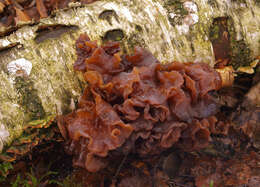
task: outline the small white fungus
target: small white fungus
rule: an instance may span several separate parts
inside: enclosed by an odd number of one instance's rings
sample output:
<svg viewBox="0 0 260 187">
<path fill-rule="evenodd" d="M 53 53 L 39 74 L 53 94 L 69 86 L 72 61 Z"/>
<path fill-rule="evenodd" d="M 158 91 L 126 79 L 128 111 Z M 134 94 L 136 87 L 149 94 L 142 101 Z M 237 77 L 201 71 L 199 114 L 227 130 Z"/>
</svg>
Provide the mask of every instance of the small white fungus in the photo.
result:
<svg viewBox="0 0 260 187">
<path fill-rule="evenodd" d="M 21 58 L 14 61 L 12 61 L 7 65 L 7 69 L 8 71 L 11 75 L 20 76 L 29 76 L 32 68 L 32 63 L 29 61 L 23 58 Z"/>
<path fill-rule="evenodd" d="M 7 139 L 10 135 L 9 131 L 7 130 L 6 129 L 4 125 L 2 124 L 0 124 L 0 154 L 2 150 L 4 145 L 4 141 L 5 143 Z"/>
</svg>

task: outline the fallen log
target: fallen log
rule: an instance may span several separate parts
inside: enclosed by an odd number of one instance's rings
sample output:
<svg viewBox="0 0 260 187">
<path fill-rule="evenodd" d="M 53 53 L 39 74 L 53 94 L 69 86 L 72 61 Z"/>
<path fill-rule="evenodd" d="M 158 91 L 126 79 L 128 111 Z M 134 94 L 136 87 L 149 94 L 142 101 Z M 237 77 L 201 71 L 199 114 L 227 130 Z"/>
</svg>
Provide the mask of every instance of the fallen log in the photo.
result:
<svg viewBox="0 0 260 187">
<path fill-rule="evenodd" d="M 216 59 L 230 58 L 230 62 L 234 67 L 247 66 L 259 53 L 259 45 L 260 34 L 259 29 L 260 4 L 252 0 L 238 1 L 211 0 L 206 3 L 198 0 L 185 2 L 168 0 L 168 1 L 135 0 L 133 1 L 123 0 L 104 1 L 106 0 L 87 5 L 71 4 L 69 8 L 57 11 L 50 17 L 41 20 L 37 23 L 32 24 L 29 22 L 23 23 L 5 33 L 0 40 L 0 62 L 0 126 L 0 151 L 5 145 L 9 145 L 12 141 L 20 136 L 25 126 L 32 125 L 40 125 L 52 120 L 58 114 L 63 114 L 69 112 L 75 104 L 83 89 L 82 77 L 73 71 L 73 64 L 76 58 L 74 44 L 80 33 L 86 32 L 92 39 L 101 42 L 112 40 L 120 41 L 124 51 L 130 52 L 136 44 L 149 49 L 163 64 L 170 61 L 189 62 L 204 62 L 214 66 Z M 227 52 L 226 56 L 216 56 L 217 51 L 221 51 L 221 45 Z M 222 38 L 227 43 L 216 42 L 218 38 Z M 223 23 L 223 27 L 219 26 Z"/>
</svg>

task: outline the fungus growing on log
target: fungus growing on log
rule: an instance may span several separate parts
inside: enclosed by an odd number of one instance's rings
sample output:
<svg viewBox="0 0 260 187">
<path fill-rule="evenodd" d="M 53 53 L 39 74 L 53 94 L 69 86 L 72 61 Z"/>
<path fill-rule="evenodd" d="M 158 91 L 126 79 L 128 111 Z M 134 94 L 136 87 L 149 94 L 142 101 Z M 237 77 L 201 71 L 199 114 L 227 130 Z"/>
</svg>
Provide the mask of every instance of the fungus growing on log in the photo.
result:
<svg viewBox="0 0 260 187">
<path fill-rule="evenodd" d="M 119 55 L 120 51 L 119 43 L 115 42 L 110 42 L 103 46 L 98 46 L 96 42 L 91 41 L 87 35 L 82 34 L 77 41 L 76 45 L 78 58 L 73 68 L 84 73 L 84 77 L 88 84 L 79 102 L 76 110 L 69 114 L 59 118 L 59 126 L 64 137 L 66 137 L 68 142 L 67 149 L 70 154 L 74 155 L 74 166 L 85 167 L 88 171 L 95 172 L 105 167 L 109 159 L 107 158 L 116 152 L 122 154 L 134 153 L 142 157 L 147 157 L 158 154 L 167 149 L 173 146 L 180 148 L 186 151 L 193 151 L 206 147 L 210 139 L 211 132 L 215 133 L 218 122 L 215 115 L 219 109 L 209 92 L 220 89 L 222 83 L 220 74 L 206 64 L 202 63 L 182 63 L 174 62 L 166 64 L 161 64 L 150 52 L 138 47 L 136 47 L 133 55 Z"/>
</svg>

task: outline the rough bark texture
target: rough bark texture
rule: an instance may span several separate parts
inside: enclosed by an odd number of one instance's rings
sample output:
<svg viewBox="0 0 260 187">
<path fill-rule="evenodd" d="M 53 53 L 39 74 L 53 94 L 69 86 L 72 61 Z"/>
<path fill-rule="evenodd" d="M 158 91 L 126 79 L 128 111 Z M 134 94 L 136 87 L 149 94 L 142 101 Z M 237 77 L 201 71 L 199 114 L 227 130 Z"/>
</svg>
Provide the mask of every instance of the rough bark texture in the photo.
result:
<svg viewBox="0 0 260 187">
<path fill-rule="evenodd" d="M 218 33 L 218 28 L 212 24 L 218 18 L 226 18 L 228 22 L 228 27 L 231 52 L 233 56 L 244 55 L 238 58 L 233 58 L 233 62 L 237 67 L 248 64 L 252 59 L 260 54 L 260 2 L 252 0 L 207 0 L 195 0 L 189 4 L 174 0 L 108 0 L 103 0 L 84 6 L 75 4 L 66 10 L 58 11 L 51 17 L 43 19 L 38 23 L 33 25 L 25 23 L 16 30 L 0 39 L 0 86 L 0 150 L 21 134 L 24 125 L 34 123 L 42 123 L 58 113 L 66 113 L 77 100 L 82 91 L 82 78 L 73 71 L 73 64 L 76 57 L 74 43 L 79 34 L 85 32 L 94 40 L 102 41 L 107 40 L 120 40 L 125 51 L 129 52 L 135 44 L 149 49 L 161 62 L 176 61 L 184 62 L 191 61 L 208 63 L 213 66 L 215 59 L 211 42 Z M 242 62 L 236 59 L 244 59 Z M 6 30 L 1 27 L 1 31 Z"/>
</svg>

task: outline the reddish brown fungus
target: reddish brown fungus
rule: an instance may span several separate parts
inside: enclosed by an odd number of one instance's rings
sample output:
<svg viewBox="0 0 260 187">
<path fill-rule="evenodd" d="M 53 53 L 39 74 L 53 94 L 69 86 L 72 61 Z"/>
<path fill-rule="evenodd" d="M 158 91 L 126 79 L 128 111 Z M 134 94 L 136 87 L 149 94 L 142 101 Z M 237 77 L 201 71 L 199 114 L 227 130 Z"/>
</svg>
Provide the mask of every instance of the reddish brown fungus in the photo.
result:
<svg viewBox="0 0 260 187">
<path fill-rule="evenodd" d="M 88 85 L 79 101 L 78 109 L 67 115 L 62 117 L 59 126 L 63 126 L 62 131 L 64 135 L 68 134 L 68 144 L 67 148 L 70 154 L 74 154 L 74 165 L 84 167 L 88 170 L 94 172 L 99 170 L 105 166 L 109 156 L 115 151 L 122 154 L 131 153 L 146 157 L 157 154 L 173 146 L 175 146 L 187 151 L 194 151 L 205 147 L 209 143 L 211 131 L 216 132 L 217 120 L 214 116 L 217 111 L 217 105 L 208 92 L 220 89 L 222 83 L 220 75 L 206 64 L 200 63 L 181 63 L 175 62 L 164 65 L 160 63 L 150 52 L 136 46 L 134 55 L 119 55 L 120 49 L 118 43 L 112 42 L 100 47 L 94 42 L 90 41 L 89 36 L 82 34 L 76 42 L 78 59 L 74 65 L 75 70 L 83 72 Z M 64 132 L 66 128 L 67 133 Z"/>
</svg>

